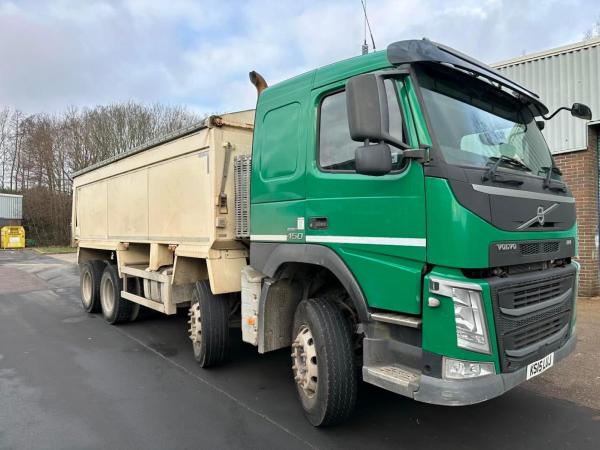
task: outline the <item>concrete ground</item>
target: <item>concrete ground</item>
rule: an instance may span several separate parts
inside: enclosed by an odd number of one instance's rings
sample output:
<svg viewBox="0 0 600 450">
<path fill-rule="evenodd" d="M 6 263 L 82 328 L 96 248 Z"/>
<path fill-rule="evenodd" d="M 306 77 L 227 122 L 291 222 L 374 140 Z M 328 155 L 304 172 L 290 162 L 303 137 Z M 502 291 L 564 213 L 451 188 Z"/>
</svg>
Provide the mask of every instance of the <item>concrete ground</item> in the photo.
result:
<svg viewBox="0 0 600 450">
<path fill-rule="evenodd" d="M 494 400 L 470 407 L 452 408 L 421 404 L 366 384 L 360 385 L 358 409 L 349 423 L 330 429 L 316 429 L 307 424 L 299 407 L 289 369 L 289 352 L 285 350 L 259 356 L 253 347 L 240 342 L 240 333 L 233 332 L 232 362 L 221 368 L 203 371 L 195 364 L 186 332 L 186 314 L 169 317 L 154 315 L 138 322 L 115 327 L 106 324 L 100 315 L 88 315 L 81 310 L 78 289 L 78 272 L 71 254 L 55 258 L 28 251 L 0 251 L 0 448 L 30 449 L 165 448 L 416 448 L 521 448 L 596 449 L 600 440 L 599 338 L 596 331 L 600 322 L 600 299 L 578 301 L 579 344 L 575 353 L 552 370 Z"/>
</svg>

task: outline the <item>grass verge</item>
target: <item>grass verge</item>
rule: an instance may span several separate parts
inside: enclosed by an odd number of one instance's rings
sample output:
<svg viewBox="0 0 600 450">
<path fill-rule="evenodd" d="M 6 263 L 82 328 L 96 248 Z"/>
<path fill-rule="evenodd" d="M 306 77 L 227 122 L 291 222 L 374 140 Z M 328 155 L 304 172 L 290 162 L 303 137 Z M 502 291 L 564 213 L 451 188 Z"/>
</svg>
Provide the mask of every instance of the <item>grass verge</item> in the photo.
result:
<svg viewBox="0 0 600 450">
<path fill-rule="evenodd" d="M 34 250 L 42 254 L 59 254 L 72 253 L 76 252 L 76 248 L 67 246 L 47 246 L 45 247 L 35 247 Z"/>
</svg>

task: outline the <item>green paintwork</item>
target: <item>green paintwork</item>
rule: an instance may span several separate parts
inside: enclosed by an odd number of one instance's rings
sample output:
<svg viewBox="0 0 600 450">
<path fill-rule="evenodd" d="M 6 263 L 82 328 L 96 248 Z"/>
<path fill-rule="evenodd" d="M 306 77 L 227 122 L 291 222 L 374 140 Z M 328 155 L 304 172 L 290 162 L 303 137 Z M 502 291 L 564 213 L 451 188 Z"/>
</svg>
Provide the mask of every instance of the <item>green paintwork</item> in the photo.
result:
<svg viewBox="0 0 600 450">
<path fill-rule="evenodd" d="M 423 317 L 422 340 L 424 350 L 458 359 L 493 362 L 500 372 L 489 286 L 484 280 L 466 280 L 460 269 L 488 267 L 489 243 L 503 240 L 530 239 L 576 238 L 576 226 L 569 230 L 556 232 L 509 232 L 497 229 L 458 203 L 445 179 L 424 177 L 423 166 L 413 160 L 404 171 L 379 177 L 321 171 L 317 165 L 318 111 L 321 98 L 343 88 L 348 78 L 358 74 L 391 67 L 383 51 L 325 66 L 268 88 L 260 96 L 256 113 L 251 194 L 251 234 L 263 236 L 263 241 L 285 241 L 299 244 L 333 236 L 342 237 L 426 238 L 427 246 L 324 243 L 339 255 L 356 278 L 370 307 L 418 315 Z M 429 298 L 428 282 L 430 275 L 479 284 L 482 290 L 492 352 L 488 355 L 457 348 L 452 299 L 441 297 L 439 308 L 424 307 L 422 300 Z M 400 102 L 407 129 L 407 138 L 409 146 L 431 145 L 431 139 L 411 78 L 405 75 L 398 83 Z M 308 225 L 310 217 L 328 217 L 328 230 L 302 229 L 299 219 Z M 421 274 L 426 264 L 434 269 L 423 279 Z"/>
<path fill-rule="evenodd" d="M 404 172 L 377 177 L 373 177 L 351 173 L 321 172 L 316 163 L 317 152 L 316 145 L 318 138 L 316 128 L 311 128 L 309 142 L 312 147 L 307 153 L 306 175 L 307 187 L 306 213 L 307 221 L 312 217 L 326 216 L 330 227 L 326 230 L 306 230 L 307 236 L 336 236 L 424 238 L 425 220 L 424 178 L 422 166 L 414 161 Z M 425 247 L 413 247 L 358 244 L 337 244 L 331 246 L 341 257 L 353 273 L 372 307 L 386 309 L 401 309 L 407 313 L 420 314 L 420 274 L 425 258 Z M 318 104 L 326 94 L 339 89 L 345 84 L 343 80 L 329 85 L 313 89 L 311 122 L 317 124 Z M 405 117 L 410 111 L 403 111 Z M 413 136 L 417 133 L 412 129 Z"/>
<path fill-rule="evenodd" d="M 548 232 L 510 232 L 497 229 L 458 203 L 454 196 L 448 183 L 445 179 L 426 177 L 427 212 L 427 261 L 432 264 L 442 266 L 466 268 L 483 268 L 488 267 L 488 253 L 490 243 L 497 241 L 539 239 L 576 238 L 576 226 L 569 230 Z"/>
<path fill-rule="evenodd" d="M 406 89 L 409 101 L 413 112 L 414 119 L 414 125 L 416 129 L 419 143 L 425 145 L 431 146 L 432 142 L 429 134 L 424 116 L 421 110 L 411 78 L 407 77 L 405 80 Z"/>
<path fill-rule="evenodd" d="M 407 90 L 411 87 L 410 78 L 406 76 L 402 82 L 398 82 L 397 86 L 398 86 L 399 97 L 402 110 L 407 111 L 416 110 L 410 107 L 413 105 L 417 106 L 413 100 L 412 104 Z M 417 132 L 417 128 L 415 124 L 415 120 L 413 114 L 405 114 L 404 119 L 406 123 L 407 133 L 409 142 L 413 143 L 418 144 L 419 141 Z"/>
<path fill-rule="evenodd" d="M 313 88 L 318 88 L 332 84 L 340 81 L 344 81 L 353 76 L 386 68 L 392 67 L 388 60 L 386 50 L 372 53 L 351 58 L 338 62 L 324 66 L 315 70 L 315 74 Z"/>
</svg>

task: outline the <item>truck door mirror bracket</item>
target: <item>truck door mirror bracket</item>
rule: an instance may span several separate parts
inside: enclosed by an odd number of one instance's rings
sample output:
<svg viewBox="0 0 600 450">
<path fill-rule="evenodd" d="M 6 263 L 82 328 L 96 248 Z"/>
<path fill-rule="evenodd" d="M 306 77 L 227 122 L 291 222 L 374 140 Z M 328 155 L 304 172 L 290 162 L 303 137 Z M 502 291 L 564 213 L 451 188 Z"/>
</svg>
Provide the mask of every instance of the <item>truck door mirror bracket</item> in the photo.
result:
<svg viewBox="0 0 600 450">
<path fill-rule="evenodd" d="M 429 155 L 430 145 L 422 145 L 417 149 L 407 149 L 402 152 L 402 157 L 405 158 L 415 159 L 419 160 L 423 162 L 429 162 Z"/>
</svg>

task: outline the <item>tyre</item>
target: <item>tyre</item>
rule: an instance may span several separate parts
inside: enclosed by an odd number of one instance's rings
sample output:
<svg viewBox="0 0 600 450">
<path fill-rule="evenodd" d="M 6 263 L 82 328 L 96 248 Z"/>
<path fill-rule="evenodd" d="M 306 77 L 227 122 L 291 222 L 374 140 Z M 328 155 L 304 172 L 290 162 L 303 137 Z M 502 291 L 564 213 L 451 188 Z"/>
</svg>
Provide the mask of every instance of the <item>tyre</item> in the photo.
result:
<svg viewBox="0 0 600 450">
<path fill-rule="evenodd" d="M 97 313 L 101 311 L 100 296 L 100 284 L 102 275 L 105 265 L 104 261 L 96 260 L 88 261 L 80 265 L 80 285 L 81 299 L 84 310 L 89 313 Z"/>
<path fill-rule="evenodd" d="M 356 404 L 358 376 L 355 369 L 352 332 L 348 321 L 340 310 L 333 303 L 317 299 L 308 299 L 300 302 L 295 313 L 294 321 L 292 351 L 292 368 L 298 394 L 306 416 L 313 426 L 325 426 L 340 423 L 350 416 Z"/>
<path fill-rule="evenodd" d="M 227 360 L 229 346 L 229 324 L 230 302 L 228 296 L 212 294 L 208 280 L 196 282 L 193 292 L 189 314 L 189 334 L 193 344 L 193 349 L 195 358 L 202 368 L 220 365 Z"/>
<path fill-rule="evenodd" d="M 118 270 L 116 266 L 112 264 L 107 264 L 102 275 L 100 286 L 100 300 L 103 315 L 106 321 L 111 324 L 115 324 L 131 320 L 134 303 L 122 298 L 121 299 L 122 280 L 118 275 Z"/>
<path fill-rule="evenodd" d="M 128 288 L 127 286 L 127 291 L 139 296 L 144 297 L 142 280 L 137 277 L 128 277 L 127 280 Z M 128 320 L 132 322 L 139 318 L 142 311 L 142 307 L 139 303 L 129 302 L 132 304 L 131 308 L 131 314 Z"/>
</svg>

